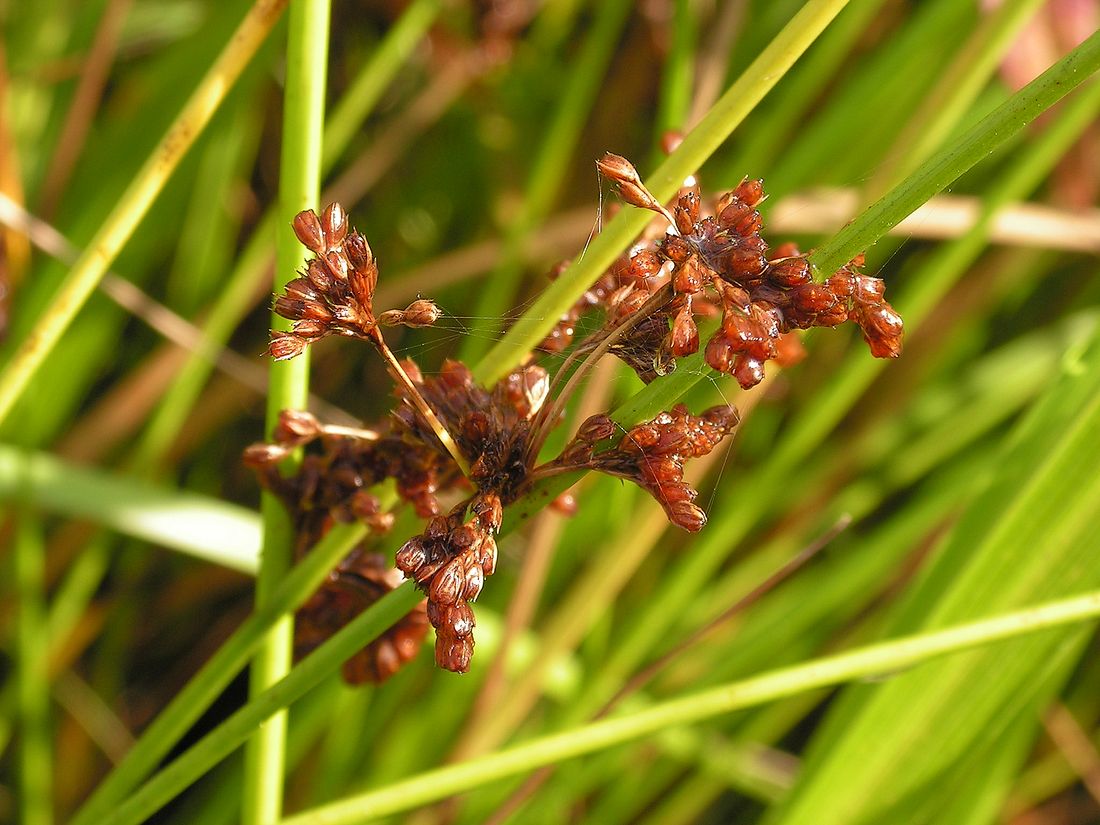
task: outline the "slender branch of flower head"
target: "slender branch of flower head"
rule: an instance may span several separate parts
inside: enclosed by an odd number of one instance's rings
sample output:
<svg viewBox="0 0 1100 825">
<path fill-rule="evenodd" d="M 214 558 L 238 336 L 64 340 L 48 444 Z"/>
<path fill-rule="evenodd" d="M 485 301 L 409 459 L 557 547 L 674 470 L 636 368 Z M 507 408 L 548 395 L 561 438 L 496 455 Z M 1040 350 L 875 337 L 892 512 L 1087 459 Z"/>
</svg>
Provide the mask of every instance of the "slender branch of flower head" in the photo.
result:
<svg viewBox="0 0 1100 825">
<path fill-rule="evenodd" d="M 446 427 L 442 424 L 437 416 L 391 351 L 376 326 L 375 334 L 370 340 L 386 362 L 390 374 L 405 390 L 410 401 L 433 431 L 440 442 L 455 461 L 463 474 L 468 477 L 470 472 L 469 464 Z"/>
<path fill-rule="evenodd" d="M 613 345 L 655 312 L 669 303 L 674 296 L 670 285 L 665 284 L 650 297 L 640 309 L 622 319 L 614 326 L 602 332 L 599 338 L 574 351 L 555 375 L 555 384 L 565 375 L 572 361 L 580 352 L 586 355 L 584 362 L 570 374 L 563 388 L 556 395 L 552 404 L 542 410 L 536 420 L 528 453 L 528 462 L 534 460 L 549 434 L 549 430 L 554 426 L 580 381 L 588 372 L 610 349 Z M 552 383 L 551 392 L 556 388 Z"/>
</svg>

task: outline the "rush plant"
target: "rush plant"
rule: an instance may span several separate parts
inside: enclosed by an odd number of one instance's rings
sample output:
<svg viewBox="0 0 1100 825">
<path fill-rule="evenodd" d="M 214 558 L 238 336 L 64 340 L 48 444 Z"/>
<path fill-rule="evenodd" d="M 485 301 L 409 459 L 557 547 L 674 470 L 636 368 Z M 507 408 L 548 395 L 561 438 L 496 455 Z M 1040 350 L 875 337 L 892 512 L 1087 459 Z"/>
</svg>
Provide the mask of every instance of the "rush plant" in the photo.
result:
<svg viewBox="0 0 1100 825">
<path fill-rule="evenodd" d="M 11 573 L 0 581 L 0 821 L 102 823 L 512 822 L 961 823 L 1090 821 L 1096 815 L 1100 679 L 1094 627 L 1100 612 L 1100 344 L 1096 288 L 1100 10 L 1078 0 L 804 0 L 524 3 L 145 0 L 0 4 L 0 321 L 0 548 Z"/>
</svg>

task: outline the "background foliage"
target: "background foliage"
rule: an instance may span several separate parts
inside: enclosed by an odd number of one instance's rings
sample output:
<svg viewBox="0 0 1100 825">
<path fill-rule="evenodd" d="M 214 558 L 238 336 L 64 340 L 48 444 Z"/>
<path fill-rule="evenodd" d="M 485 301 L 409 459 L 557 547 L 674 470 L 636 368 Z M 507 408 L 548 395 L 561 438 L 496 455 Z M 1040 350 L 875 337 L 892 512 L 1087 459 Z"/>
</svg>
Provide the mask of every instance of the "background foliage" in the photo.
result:
<svg viewBox="0 0 1100 825">
<path fill-rule="evenodd" d="M 331 25 L 289 48 L 286 18 L 239 56 L 243 70 L 172 174 L 157 179 L 148 213 L 120 217 L 148 158 L 250 6 L 199 0 L 1 2 L 0 171 L 5 328 L 0 381 L 11 387 L 17 348 L 53 313 L 73 259 L 115 221 L 132 233 L 0 426 L 3 575 L 0 579 L 0 819 L 38 825 L 70 817 L 99 788 L 77 821 L 238 822 L 271 822 L 322 806 L 328 821 L 493 822 L 1100 822 L 1100 673 L 1092 624 L 992 642 L 1040 619 L 978 628 L 967 652 L 909 668 L 940 649 L 938 631 L 1100 588 L 1100 343 L 1097 339 L 1100 155 L 1097 8 L 1092 2 L 1005 0 L 994 10 L 958 0 L 764 0 L 546 3 L 334 2 Z M 450 354 L 497 375 L 524 354 L 503 331 L 553 319 L 553 301 L 643 220 L 625 211 L 602 241 L 589 236 L 614 210 L 591 162 L 609 149 L 632 158 L 657 191 L 684 174 L 659 152 L 661 133 L 701 125 L 691 149 L 705 192 L 719 193 L 750 174 L 766 181 L 765 237 L 796 240 L 829 269 L 868 243 L 868 265 L 908 323 L 903 358 L 879 363 L 847 329 L 806 336 L 807 360 L 748 393 L 690 361 L 646 392 L 626 370 L 605 363 L 570 407 L 570 420 L 617 407 L 625 417 L 683 396 L 694 411 L 726 399 L 745 417 L 731 448 L 697 470 L 711 522 L 698 537 L 675 532 L 649 497 L 610 478 L 586 478 L 576 490 L 578 514 L 535 513 L 501 541 L 501 565 L 477 604 L 479 643 L 470 675 L 436 671 L 428 651 L 384 687 L 349 689 L 338 680 L 340 652 L 259 678 L 241 670 L 275 620 L 325 572 L 324 558 L 286 578 L 277 570 L 253 614 L 261 534 L 258 488 L 238 456 L 263 433 L 268 376 L 264 358 L 276 243 L 288 240 L 289 184 L 342 201 L 380 259 L 380 309 L 427 294 L 447 312 L 438 328 L 395 333 L 390 344 L 431 372 Z M 311 408 L 334 423 L 378 419 L 388 408 L 389 379 L 369 348 L 328 339 L 312 353 Z M 809 566 L 688 646 L 687 642 L 791 557 L 826 536 L 829 544 Z M 267 741 L 283 758 L 245 764 L 238 746 L 272 712 L 291 703 L 286 734 Z M 646 665 L 681 647 L 678 657 L 600 723 L 592 719 Z M 885 645 L 829 671 L 832 654 L 902 636 L 929 645 L 915 652 Z M 325 97 L 324 141 L 309 138 L 310 124 L 296 93 Z M 339 644 L 352 651 L 386 623 L 369 614 Z M 1015 91 L 1093 34 L 1039 91 Z M 307 390 L 305 374 L 271 378 L 275 398 Z M 547 269 L 591 251 L 549 294 Z M 315 25 L 327 5 L 302 1 L 290 12 Z M 389 550 L 418 527 L 407 517 L 382 545 Z M 325 550 L 331 563 L 354 537 L 337 533 Z M 1096 613 L 1076 602 L 1050 622 Z"/>
</svg>

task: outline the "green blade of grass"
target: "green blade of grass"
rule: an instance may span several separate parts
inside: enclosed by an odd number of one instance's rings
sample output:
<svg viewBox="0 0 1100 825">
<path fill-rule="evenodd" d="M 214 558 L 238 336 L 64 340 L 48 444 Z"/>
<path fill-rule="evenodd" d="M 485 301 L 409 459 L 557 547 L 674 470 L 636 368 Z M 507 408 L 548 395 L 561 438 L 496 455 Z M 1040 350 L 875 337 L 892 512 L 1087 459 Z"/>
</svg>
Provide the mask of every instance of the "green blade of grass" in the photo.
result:
<svg viewBox="0 0 1100 825">
<path fill-rule="evenodd" d="M 0 444 L 0 500 L 28 502 L 41 509 L 77 518 L 85 518 L 131 536 L 171 548 L 249 574 L 256 571 L 260 542 L 259 520 L 254 512 L 210 497 L 152 484 L 146 481 L 104 473 L 63 462 L 45 453 L 28 452 Z"/>
<path fill-rule="evenodd" d="M 345 825 L 415 808 L 529 770 L 616 745 L 672 727 L 700 722 L 726 713 L 841 682 L 876 676 L 923 663 L 941 656 L 1057 626 L 1100 617 L 1100 593 L 1091 593 L 940 630 L 887 642 L 781 669 L 655 705 L 647 709 L 598 722 L 577 729 L 551 735 L 483 757 L 432 771 L 287 818 L 285 825 Z M 118 812 L 108 825 L 130 825 L 140 807 Z"/>
<path fill-rule="evenodd" d="M 278 210 L 283 230 L 277 233 L 274 290 L 278 294 L 305 263 L 306 252 L 293 233 L 284 229 L 300 211 L 309 208 L 320 210 L 319 204 L 330 13 L 329 0 L 290 0 Z M 253 734 L 246 749 L 241 821 L 247 825 L 273 825 L 281 816 L 287 721 L 285 710 L 264 721 Z M 275 494 L 266 491 L 261 496 L 263 541 L 255 593 L 257 611 L 266 605 L 291 567 L 295 532 L 289 513 Z M 309 391 L 309 357 L 304 353 L 293 360 L 270 362 L 265 434 L 270 438 L 283 409 L 305 409 Z M 294 628 L 294 616 L 286 615 L 270 629 L 257 651 L 250 670 L 250 696 L 255 697 L 284 677 L 291 669 Z M 291 322 L 272 312 L 272 330 L 290 330 Z M 284 462 L 283 471 L 295 472 L 301 464 L 299 455 Z"/>
<path fill-rule="evenodd" d="M 331 169 L 362 126 L 364 120 L 374 109 L 397 72 L 442 10 L 444 0 L 412 0 L 403 11 L 399 19 L 389 29 L 368 62 L 326 119 L 322 160 L 322 169 Z"/>
<path fill-rule="evenodd" d="M 44 593 L 45 583 L 45 550 L 40 519 L 28 509 L 18 514 L 13 554 L 14 578 L 18 600 L 18 630 L 16 642 L 16 674 L 21 746 L 19 756 L 20 782 L 18 795 L 20 820 L 25 825 L 49 825 L 53 821 L 51 792 L 53 765 L 51 748 L 48 662 L 40 653 L 48 647 L 48 640 Z"/>
<path fill-rule="evenodd" d="M 227 45 L 202 80 L 194 93 L 70 272 L 48 308 L 0 376 L 0 424 L 5 420 L 42 363 L 63 335 L 132 234 L 175 169 L 279 18 L 287 0 L 259 0 L 250 9 Z"/>
</svg>

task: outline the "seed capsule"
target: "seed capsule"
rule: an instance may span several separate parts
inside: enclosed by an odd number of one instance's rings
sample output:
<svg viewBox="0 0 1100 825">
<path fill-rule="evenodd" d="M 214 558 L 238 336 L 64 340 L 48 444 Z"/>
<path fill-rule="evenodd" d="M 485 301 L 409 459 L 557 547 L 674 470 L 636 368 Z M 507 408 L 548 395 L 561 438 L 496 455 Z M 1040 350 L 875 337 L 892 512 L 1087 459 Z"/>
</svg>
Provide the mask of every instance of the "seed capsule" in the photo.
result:
<svg viewBox="0 0 1100 825">
<path fill-rule="evenodd" d="M 410 304 L 404 311 L 404 325 L 411 327 L 424 327 L 431 326 L 438 320 L 442 313 L 435 303 L 426 299 L 419 299 Z"/>
<path fill-rule="evenodd" d="M 321 225 L 328 248 L 332 249 L 338 247 L 344 241 L 348 228 L 347 214 L 339 203 L 330 203 L 323 211 L 321 217 Z"/>
<path fill-rule="evenodd" d="M 321 254 L 325 248 L 324 238 L 321 223 L 316 213 L 311 210 L 305 210 L 297 214 L 291 223 L 296 236 L 305 247 L 316 254 Z"/>
<path fill-rule="evenodd" d="M 306 346 L 306 342 L 293 333 L 283 333 L 275 332 L 268 346 L 268 354 L 276 361 L 288 360 L 301 354 Z"/>
</svg>

